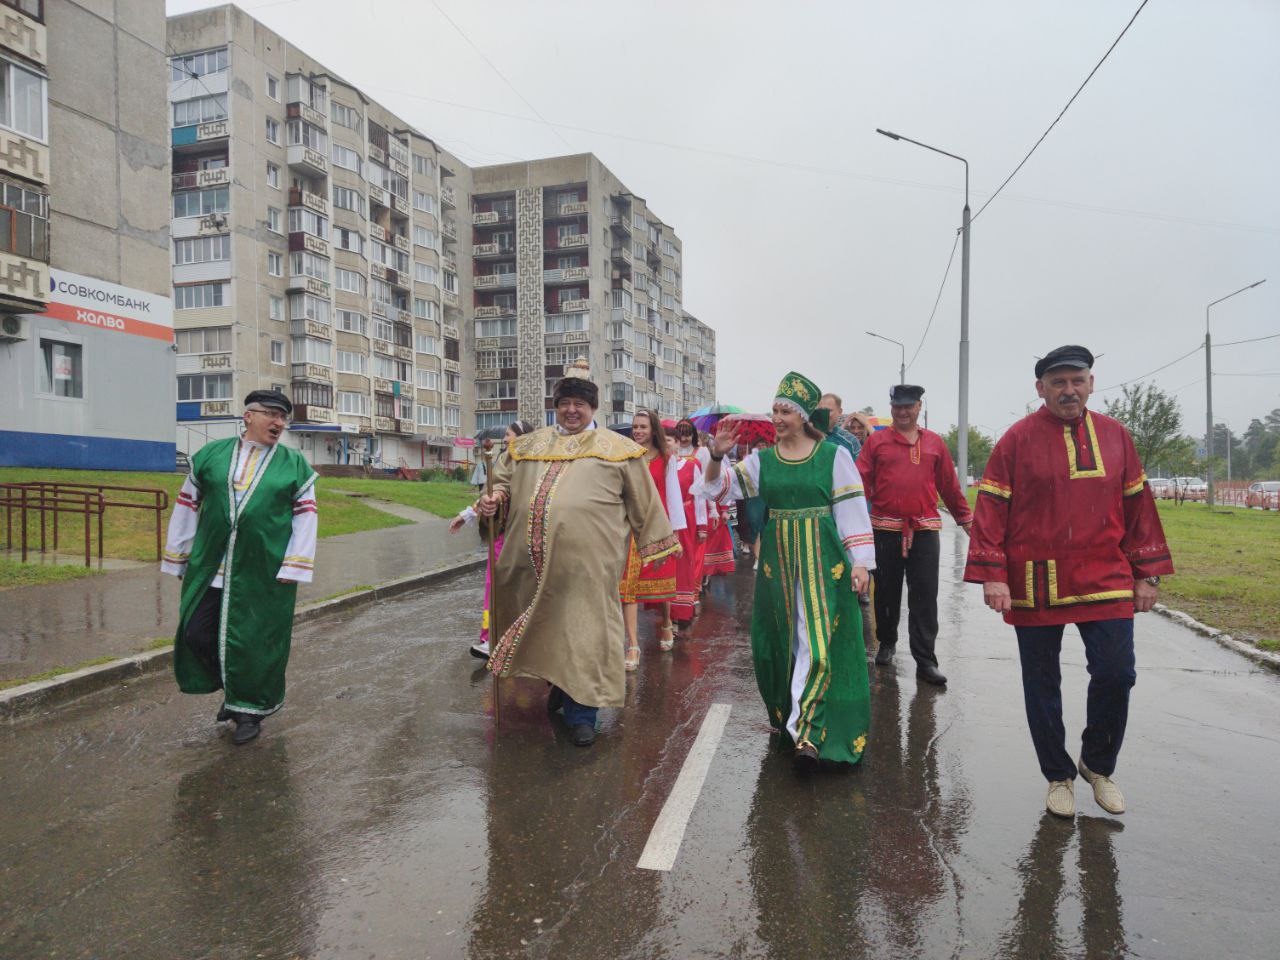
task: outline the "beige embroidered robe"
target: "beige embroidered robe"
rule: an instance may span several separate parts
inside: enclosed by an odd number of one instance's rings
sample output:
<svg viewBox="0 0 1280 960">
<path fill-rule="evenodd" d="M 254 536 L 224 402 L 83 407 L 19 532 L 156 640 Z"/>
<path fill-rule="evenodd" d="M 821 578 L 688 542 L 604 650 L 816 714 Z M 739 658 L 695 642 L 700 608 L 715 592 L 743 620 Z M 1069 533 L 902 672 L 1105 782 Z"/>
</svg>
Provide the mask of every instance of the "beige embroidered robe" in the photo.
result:
<svg viewBox="0 0 1280 960">
<path fill-rule="evenodd" d="M 507 492 L 510 502 L 504 547 L 494 573 L 490 668 L 499 676 L 525 676 L 548 680 L 584 706 L 622 707 L 624 703 L 625 677 L 621 608 L 617 589 L 627 558 L 629 535 L 634 535 L 642 562 L 649 563 L 678 551 L 678 543 L 649 474 L 642 447 L 622 435 L 600 428 L 566 436 L 549 426 L 516 439 L 494 467 L 494 489 Z"/>
</svg>

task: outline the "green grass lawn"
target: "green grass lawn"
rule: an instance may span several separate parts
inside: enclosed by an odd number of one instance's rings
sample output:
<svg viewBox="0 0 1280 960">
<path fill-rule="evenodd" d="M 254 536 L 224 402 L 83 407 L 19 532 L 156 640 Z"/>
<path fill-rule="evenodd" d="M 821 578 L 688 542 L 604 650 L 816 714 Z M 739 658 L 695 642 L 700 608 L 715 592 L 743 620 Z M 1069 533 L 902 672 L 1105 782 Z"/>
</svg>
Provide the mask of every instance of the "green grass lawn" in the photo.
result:
<svg viewBox="0 0 1280 960">
<path fill-rule="evenodd" d="M 21 482 L 39 479 L 83 483 L 98 483 L 164 489 L 170 496 L 170 506 L 161 519 L 162 540 L 173 501 L 184 480 L 184 474 L 166 473 L 63 470 L 28 468 L 0 468 L 0 482 Z M 319 534 L 324 537 L 401 525 L 409 522 L 373 508 L 353 498 L 330 492 L 327 488 L 347 483 L 322 478 L 317 486 L 320 525 Z M 142 561 L 155 561 L 155 516 L 153 512 L 124 508 L 108 508 L 104 517 L 103 550 L 105 556 Z M 0 588 L 63 580 L 84 574 L 84 568 L 24 564 L 11 560 L 0 560 Z M 74 555 L 83 551 L 83 527 L 81 519 L 73 514 L 63 514 L 59 519 L 59 554 Z M 29 513 L 28 544 L 39 545 L 39 520 Z M 398 481 L 354 481 L 352 482 L 410 486 L 454 486 Z M 111 497 L 150 503 L 147 496 L 117 493 Z M 46 519 L 47 544 L 52 544 L 52 517 Z M 96 526 L 94 522 L 91 534 L 92 547 L 96 556 Z"/>
<path fill-rule="evenodd" d="M 324 478 L 321 482 L 331 488 L 390 501 L 420 509 L 443 518 L 452 518 L 462 509 L 473 502 L 477 496 L 476 489 L 468 484 L 451 481 L 412 482 L 399 480 Z"/>
</svg>

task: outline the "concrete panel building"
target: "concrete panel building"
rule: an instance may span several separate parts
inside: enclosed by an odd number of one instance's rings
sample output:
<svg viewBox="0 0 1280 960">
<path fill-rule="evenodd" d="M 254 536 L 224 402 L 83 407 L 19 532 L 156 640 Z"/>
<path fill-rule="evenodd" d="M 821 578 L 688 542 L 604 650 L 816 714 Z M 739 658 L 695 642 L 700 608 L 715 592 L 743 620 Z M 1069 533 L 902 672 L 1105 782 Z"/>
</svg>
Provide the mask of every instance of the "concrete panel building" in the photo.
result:
<svg viewBox="0 0 1280 960">
<path fill-rule="evenodd" d="M 164 102 L 165 20 L 163 0 L 136 0 L 117 4 L 69 0 L 0 0 L 0 291 L 0 464 L 108 469 L 174 469 L 171 403 L 175 365 L 170 300 L 167 126 L 156 105 Z"/>
<path fill-rule="evenodd" d="M 454 441 L 474 426 L 462 389 L 462 285 L 470 279 L 457 271 L 455 198 L 468 184 L 456 159 L 347 81 L 232 5 L 169 18 L 169 116 L 173 157 L 172 199 L 173 283 L 178 352 L 178 447 L 187 452 L 235 430 L 239 400 L 252 389 L 278 387 L 290 394 L 296 409 L 289 440 L 314 463 L 368 463 L 415 467 L 454 458 Z"/>
</svg>

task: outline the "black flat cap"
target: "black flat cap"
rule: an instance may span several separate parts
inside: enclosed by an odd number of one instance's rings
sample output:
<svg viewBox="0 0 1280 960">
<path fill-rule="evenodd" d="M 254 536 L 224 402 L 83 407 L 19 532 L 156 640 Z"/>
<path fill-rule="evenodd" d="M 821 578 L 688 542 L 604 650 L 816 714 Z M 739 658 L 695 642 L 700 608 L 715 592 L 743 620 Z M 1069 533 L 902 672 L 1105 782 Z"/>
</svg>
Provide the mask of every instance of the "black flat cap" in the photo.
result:
<svg viewBox="0 0 1280 960">
<path fill-rule="evenodd" d="M 1046 371 L 1061 367 L 1069 367 L 1079 369 L 1091 369 L 1094 362 L 1094 355 L 1086 348 L 1079 345 L 1063 345 L 1051 351 L 1036 363 L 1035 368 L 1036 379 L 1040 379 Z"/>
<path fill-rule="evenodd" d="M 262 407 L 281 410 L 287 415 L 292 415 L 292 405 L 290 401 L 282 392 L 275 390 L 254 390 L 247 395 L 244 402 L 245 406 L 257 405 Z"/>
<path fill-rule="evenodd" d="M 889 398 L 890 405 L 910 405 L 919 402 L 926 389 L 918 385 L 899 384 L 891 387 Z"/>
</svg>

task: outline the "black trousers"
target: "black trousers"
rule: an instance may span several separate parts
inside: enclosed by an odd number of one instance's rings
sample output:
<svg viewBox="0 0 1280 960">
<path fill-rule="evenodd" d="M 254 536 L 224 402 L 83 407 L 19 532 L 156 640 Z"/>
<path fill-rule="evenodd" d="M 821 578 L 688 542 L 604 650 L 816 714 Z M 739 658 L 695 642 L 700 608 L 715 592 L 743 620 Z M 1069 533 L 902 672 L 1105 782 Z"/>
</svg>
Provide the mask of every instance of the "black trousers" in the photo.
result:
<svg viewBox="0 0 1280 960">
<path fill-rule="evenodd" d="M 222 589 L 210 587 L 199 601 L 188 622 L 183 638 L 186 645 L 199 662 L 215 676 L 221 678 L 221 673 L 218 640 Z"/>
<path fill-rule="evenodd" d="M 881 645 L 896 646 L 904 576 L 908 593 L 908 633 L 911 652 L 918 665 L 939 665 L 934 650 L 938 630 L 937 601 L 939 577 L 940 542 L 938 530 L 916 530 L 908 557 L 902 557 L 902 533 L 895 531 L 874 530 L 876 558 L 874 601 L 877 640 Z"/>
</svg>

